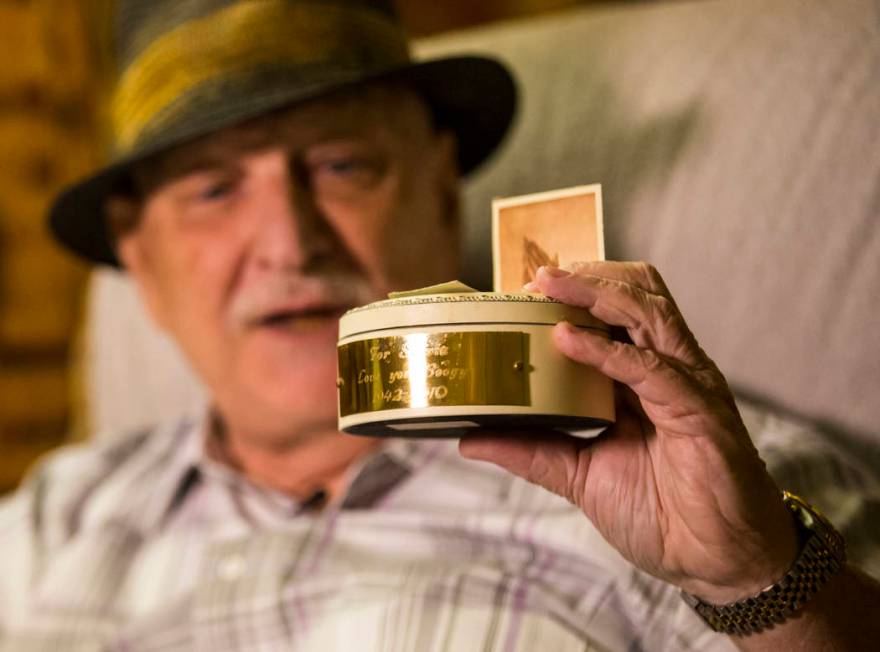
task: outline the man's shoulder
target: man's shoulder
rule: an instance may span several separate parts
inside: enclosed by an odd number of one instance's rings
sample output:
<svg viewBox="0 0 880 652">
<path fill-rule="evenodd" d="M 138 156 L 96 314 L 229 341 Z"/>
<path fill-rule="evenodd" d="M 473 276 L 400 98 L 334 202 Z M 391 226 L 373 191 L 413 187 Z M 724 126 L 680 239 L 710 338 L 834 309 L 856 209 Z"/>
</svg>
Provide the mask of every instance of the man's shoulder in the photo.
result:
<svg viewBox="0 0 880 652">
<path fill-rule="evenodd" d="M 41 530 L 45 544 L 60 543 L 74 535 L 85 522 L 115 518 L 119 513 L 136 514 L 135 505 L 143 500 L 180 466 L 173 464 L 182 442 L 195 426 L 192 422 L 182 421 L 177 423 L 142 429 L 93 443 L 83 443 L 65 446 L 47 455 L 31 470 L 19 490 L 0 504 L 0 530 L 26 518 L 32 527 Z"/>
</svg>

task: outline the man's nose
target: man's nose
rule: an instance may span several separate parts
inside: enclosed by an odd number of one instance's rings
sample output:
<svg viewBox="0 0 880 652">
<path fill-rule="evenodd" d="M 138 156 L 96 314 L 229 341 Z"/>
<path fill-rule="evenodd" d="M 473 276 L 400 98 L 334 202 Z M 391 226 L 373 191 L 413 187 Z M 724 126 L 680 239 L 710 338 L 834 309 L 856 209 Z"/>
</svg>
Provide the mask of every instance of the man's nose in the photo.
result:
<svg viewBox="0 0 880 652">
<path fill-rule="evenodd" d="M 264 160 L 257 191 L 260 195 L 257 200 L 257 231 L 254 236 L 252 256 L 259 267 L 270 269 L 305 270 L 326 261 L 332 254 L 334 238 L 331 227 L 318 209 L 307 185 L 297 174 L 284 152 L 268 154 Z"/>
</svg>

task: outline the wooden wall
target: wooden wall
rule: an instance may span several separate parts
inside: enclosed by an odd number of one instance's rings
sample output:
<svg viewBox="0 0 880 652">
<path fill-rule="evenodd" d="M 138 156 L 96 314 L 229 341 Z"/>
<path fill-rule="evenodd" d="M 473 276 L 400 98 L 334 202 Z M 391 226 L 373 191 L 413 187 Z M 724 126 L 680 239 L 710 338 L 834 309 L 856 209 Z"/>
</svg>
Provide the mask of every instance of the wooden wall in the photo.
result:
<svg viewBox="0 0 880 652">
<path fill-rule="evenodd" d="M 36 456 L 64 441 L 68 430 L 71 389 L 67 368 L 84 278 L 84 268 L 59 251 L 44 232 L 44 216 L 49 198 L 62 186 L 97 166 L 102 148 L 97 122 L 97 103 L 100 93 L 94 50 L 86 37 L 88 18 L 83 12 L 86 2 L 66 0 L 3 0 L 0 4 L 0 491 L 15 485 L 24 469 Z"/>
</svg>

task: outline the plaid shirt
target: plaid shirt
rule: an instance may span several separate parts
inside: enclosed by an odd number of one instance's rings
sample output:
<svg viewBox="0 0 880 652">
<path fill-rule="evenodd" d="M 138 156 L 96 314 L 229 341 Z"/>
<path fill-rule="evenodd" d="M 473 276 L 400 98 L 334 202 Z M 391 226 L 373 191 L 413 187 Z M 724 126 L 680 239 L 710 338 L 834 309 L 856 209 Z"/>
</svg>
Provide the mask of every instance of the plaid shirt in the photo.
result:
<svg viewBox="0 0 880 652">
<path fill-rule="evenodd" d="M 204 423 L 189 423 L 129 437 L 106 446 L 67 449 L 43 465 L 0 510 L 0 650 L 135 650 L 300 650 L 467 651 L 708 650 L 733 648 L 728 639 L 711 633 L 680 599 L 676 590 L 630 567 L 601 537 L 585 517 L 564 500 L 488 465 L 461 459 L 454 442 L 392 440 L 352 471 L 352 482 L 344 501 L 320 511 L 257 487 L 204 455 Z M 819 434 L 800 425 L 745 408 L 743 416 L 778 483 L 818 503 L 847 536 L 852 557 L 872 574 L 880 574 L 880 546 L 876 527 L 870 540 L 868 516 L 880 509 L 880 481 L 868 462 L 848 458 Z"/>
</svg>

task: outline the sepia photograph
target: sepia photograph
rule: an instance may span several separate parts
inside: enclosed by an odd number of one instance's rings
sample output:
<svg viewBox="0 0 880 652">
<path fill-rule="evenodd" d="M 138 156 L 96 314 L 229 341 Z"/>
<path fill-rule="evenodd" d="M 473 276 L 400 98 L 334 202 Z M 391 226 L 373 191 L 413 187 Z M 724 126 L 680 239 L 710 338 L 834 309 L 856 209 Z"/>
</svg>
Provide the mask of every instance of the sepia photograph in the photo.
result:
<svg viewBox="0 0 880 652">
<path fill-rule="evenodd" d="M 605 260 L 601 185 L 594 184 L 493 200 L 493 251 L 494 289 L 498 292 L 519 292 L 524 284 L 534 280 L 538 268 L 542 266 L 560 267 L 579 261 Z"/>
</svg>

